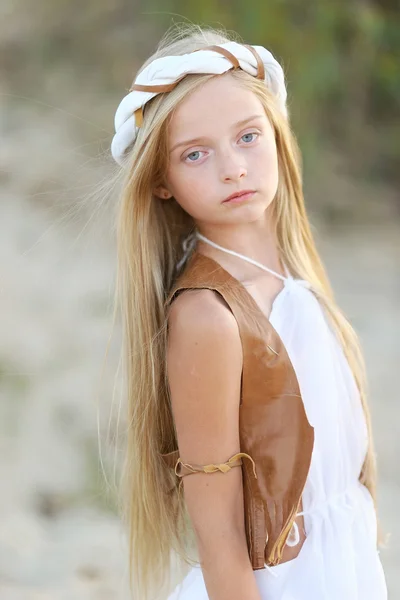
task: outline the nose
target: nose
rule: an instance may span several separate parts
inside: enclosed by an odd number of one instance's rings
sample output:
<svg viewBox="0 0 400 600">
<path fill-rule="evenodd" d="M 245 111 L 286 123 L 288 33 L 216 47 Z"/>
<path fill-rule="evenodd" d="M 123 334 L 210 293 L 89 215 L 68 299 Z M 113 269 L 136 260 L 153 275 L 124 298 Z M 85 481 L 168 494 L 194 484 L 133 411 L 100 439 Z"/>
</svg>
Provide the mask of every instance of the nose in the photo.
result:
<svg viewBox="0 0 400 600">
<path fill-rule="evenodd" d="M 220 159 L 220 177 L 223 182 L 238 181 L 243 178 L 247 176 L 247 170 L 244 157 L 238 152 L 233 150 L 229 150 L 224 152 Z"/>
</svg>

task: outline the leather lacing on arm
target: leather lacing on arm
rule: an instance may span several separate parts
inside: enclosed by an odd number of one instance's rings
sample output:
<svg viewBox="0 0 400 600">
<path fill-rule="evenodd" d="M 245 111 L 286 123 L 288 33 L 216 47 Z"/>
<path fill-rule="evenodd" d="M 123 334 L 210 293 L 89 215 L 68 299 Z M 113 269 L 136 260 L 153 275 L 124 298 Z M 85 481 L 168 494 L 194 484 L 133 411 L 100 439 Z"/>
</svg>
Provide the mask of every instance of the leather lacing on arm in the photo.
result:
<svg viewBox="0 0 400 600">
<path fill-rule="evenodd" d="M 248 458 L 252 462 L 254 475 L 256 479 L 257 477 L 254 460 L 248 454 L 239 452 L 231 457 L 228 461 L 219 464 L 197 465 L 195 464 L 183 463 L 179 456 L 175 466 L 175 474 L 179 477 L 183 478 L 185 476 L 202 472 L 209 474 L 217 472 L 227 473 L 229 471 L 234 467 L 242 465 L 242 457 Z"/>
</svg>

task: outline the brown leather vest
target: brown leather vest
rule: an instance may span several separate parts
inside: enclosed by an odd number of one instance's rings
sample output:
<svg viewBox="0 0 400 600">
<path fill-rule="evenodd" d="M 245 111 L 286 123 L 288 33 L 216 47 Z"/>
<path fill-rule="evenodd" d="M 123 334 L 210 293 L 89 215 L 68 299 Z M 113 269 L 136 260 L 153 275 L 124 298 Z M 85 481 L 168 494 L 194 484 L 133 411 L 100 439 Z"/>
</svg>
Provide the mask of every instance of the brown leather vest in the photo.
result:
<svg viewBox="0 0 400 600">
<path fill-rule="evenodd" d="M 185 270 L 173 287 L 166 302 L 167 307 L 181 290 L 185 289 L 206 288 L 214 290 L 220 294 L 231 310 L 237 322 L 243 349 L 243 364 L 239 413 L 240 451 L 249 454 L 255 462 L 257 479 L 254 475 L 251 461 L 245 459 L 242 464 L 246 536 L 249 554 L 253 569 L 261 569 L 266 565 L 275 565 L 280 562 L 284 546 L 297 513 L 310 465 L 314 439 L 314 429 L 308 422 L 295 372 L 283 343 L 278 334 L 244 286 L 212 259 L 194 251 Z M 162 455 L 167 466 L 174 468 L 179 456 L 179 450 Z"/>
</svg>

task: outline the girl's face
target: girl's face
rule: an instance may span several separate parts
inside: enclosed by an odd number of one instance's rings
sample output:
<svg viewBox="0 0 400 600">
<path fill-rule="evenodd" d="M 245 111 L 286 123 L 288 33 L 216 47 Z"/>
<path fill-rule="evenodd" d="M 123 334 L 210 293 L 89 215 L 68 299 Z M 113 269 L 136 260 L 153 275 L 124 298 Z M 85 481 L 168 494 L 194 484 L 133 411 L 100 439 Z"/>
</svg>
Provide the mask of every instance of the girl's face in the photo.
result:
<svg viewBox="0 0 400 600">
<path fill-rule="evenodd" d="M 169 163 L 165 188 L 160 188 L 156 193 L 165 198 L 173 196 L 183 209 L 192 216 L 198 225 L 242 224 L 262 219 L 266 210 L 275 197 L 278 183 L 278 163 L 274 132 L 258 97 L 251 91 L 243 87 L 228 73 L 211 79 L 185 99 L 175 111 L 169 126 Z M 223 202 L 227 197 L 244 190 L 255 192 L 239 202 Z"/>
</svg>

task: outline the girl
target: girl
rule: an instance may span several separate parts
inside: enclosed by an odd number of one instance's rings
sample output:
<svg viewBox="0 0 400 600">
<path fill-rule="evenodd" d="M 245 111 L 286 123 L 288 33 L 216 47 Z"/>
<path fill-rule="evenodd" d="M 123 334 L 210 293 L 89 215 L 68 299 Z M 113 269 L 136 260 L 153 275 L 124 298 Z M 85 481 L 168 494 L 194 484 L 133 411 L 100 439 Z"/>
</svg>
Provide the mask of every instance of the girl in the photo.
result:
<svg viewBox="0 0 400 600">
<path fill-rule="evenodd" d="M 299 152 L 289 124 L 283 68 L 266 48 L 235 43 L 219 31 L 190 27 L 165 37 L 154 55 L 141 67 L 132 87 L 116 111 L 112 153 L 125 175 L 118 220 L 119 271 L 118 291 L 123 320 L 129 423 L 123 494 L 130 535 L 131 583 L 135 599 L 162 598 L 189 600 L 383 600 L 388 595 L 377 549 L 377 523 L 375 509 L 375 461 L 365 389 L 363 361 L 355 333 L 337 306 L 312 237 L 303 199 Z M 191 567 L 181 582 L 172 581 L 171 575 L 188 562 Z"/>
</svg>

